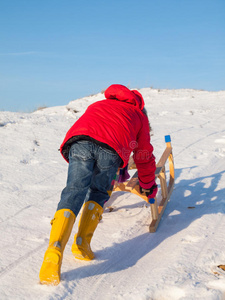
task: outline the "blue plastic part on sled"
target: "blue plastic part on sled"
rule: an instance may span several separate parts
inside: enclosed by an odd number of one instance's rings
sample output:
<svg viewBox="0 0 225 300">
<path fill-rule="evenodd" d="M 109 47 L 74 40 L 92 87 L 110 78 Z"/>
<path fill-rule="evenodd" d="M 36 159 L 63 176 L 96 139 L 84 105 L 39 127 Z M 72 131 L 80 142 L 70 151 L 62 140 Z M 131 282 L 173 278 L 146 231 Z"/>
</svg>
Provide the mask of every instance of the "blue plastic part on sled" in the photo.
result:
<svg viewBox="0 0 225 300">
<path fill-rule="evenodd" d="M 149 201 L 150 204 L 154 204 L 155 203 L 155 199 L 154 198 L 150 198 Z"/>
<path fill-rule="evenodd" d="M 171 142 L 171 138 L 170 135 L 166 135 L 165 138 L 165 142 L 168 143 L 166 142 Z"/>
</svg>

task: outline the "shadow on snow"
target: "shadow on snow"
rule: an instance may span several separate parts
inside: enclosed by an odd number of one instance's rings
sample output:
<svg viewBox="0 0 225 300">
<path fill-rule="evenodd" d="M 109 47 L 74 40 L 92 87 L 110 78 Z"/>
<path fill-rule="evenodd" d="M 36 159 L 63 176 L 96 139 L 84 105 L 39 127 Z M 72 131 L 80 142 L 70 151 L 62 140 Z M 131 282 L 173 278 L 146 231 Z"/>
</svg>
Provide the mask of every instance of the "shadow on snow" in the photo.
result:
<svg viewBox="0 0 225 300">
<path fill-rule="evenodd" d="M 116 272 L 127 269 L 133 266 L 143 257 L 149 253 L 167 238 L 174 235 L 189 226 L 194 221 L 200 218 L 204 215 L 209 214 L 225 213 L 225 188 L 219 189 L 218 186 L 225 171 L 223 171 L 218 173 L 207 176 L 198 177 L 193 179 L 183 180 L 176 184 L 170 201 L 167 206 L 156 233 L 151 233 L 147 232 L 132 239 L 120 243 L 116 243 L 111 246 L 99 251 L 95 251 L 96 258 L 101 260 L 100 264 L 90 263 L 88 266 L 86 261 L 84 266 L 76 268 L 62 274 L 62 281 L 66 276 L 66 280 L 73 280 L 104 274 Z M 175 171 L 178 178 L 181 173 L 182 169 L 180 169 Z M 128 205 L 127 208 L 132 209 L 132 205 Z M 176 214 L 171 214 L 176 210 Z M 187 209 L 191 207 L 192 209 Z"/>
</svg>

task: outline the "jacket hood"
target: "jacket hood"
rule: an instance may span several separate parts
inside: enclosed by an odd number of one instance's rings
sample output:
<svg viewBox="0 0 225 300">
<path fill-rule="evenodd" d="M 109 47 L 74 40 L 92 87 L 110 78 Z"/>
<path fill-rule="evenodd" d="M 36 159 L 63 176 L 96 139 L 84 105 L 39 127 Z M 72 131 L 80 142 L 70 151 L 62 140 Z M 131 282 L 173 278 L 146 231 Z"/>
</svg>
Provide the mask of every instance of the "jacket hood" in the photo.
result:
<svg viewBox="0 0 225 300">
<path fill-rule="evenodd" d="M 136 90 L 130 90 L 126 87 L 122 85 L 118 84 L 114 84 L 110 86 L 105 90 L 105 95 L 106 99 L 115 99 L 121 101 L 126 102 L 138 107 L 142 110 L 144 107 L 144 100 L 141 94 Z"/>
</svg>

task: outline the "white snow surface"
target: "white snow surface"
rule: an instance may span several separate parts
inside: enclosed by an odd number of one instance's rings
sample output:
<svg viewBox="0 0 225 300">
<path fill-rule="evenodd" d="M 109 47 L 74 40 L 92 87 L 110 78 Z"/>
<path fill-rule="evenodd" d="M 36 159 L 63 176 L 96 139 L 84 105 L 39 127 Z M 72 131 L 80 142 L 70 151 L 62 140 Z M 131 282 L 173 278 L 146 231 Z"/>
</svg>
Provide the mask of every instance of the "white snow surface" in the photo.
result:
<svg viewBox="0 0 225 300">
<path fill-rule="evenodd" d="M 225 277 L 214 274 L 211 269 L 219 264 L 225 264 L 225 91 L 213 92 L 183 89 L 179 90 L 160 90 L 145 88 L 139 90 L 143 95 L 153 131 L 152 142 L 157 162 L 165 148 L 164 135 L 171 135 L 175 165 L 175 187 L 156 233 L 150 233 L 148 228 L 151 220 L 150 206 L 139 197 L 130 193 L 114 192 L 109 200 L 113 208 L 112 213 L 106 208 L 92 240 L 92 248 L 97 258 L 90 262 L 75 260 L 70 250 L 77 227 L 77 221 L 64 253 L 61 282 L 57 287 L 39 285 L 39 272 L 48 242 L 51 227 L 50 222 L 54 215 L 61 192 L 66 182 L 68 165 L 58 151 L 60 145 L 68 129 L 84 112 L 91 103 L 104 99 L 104 94 L 99 94 L 72 101 L 66 106 L 47 108 L 31 113 L 0 112 L 0 196 L 1 200 L 0 221 L 0 299 L 78 299 L 85 300 L 96 299 L 100 300 L 113 299 L 142 300 L 225 299 Z"/>
</svg>

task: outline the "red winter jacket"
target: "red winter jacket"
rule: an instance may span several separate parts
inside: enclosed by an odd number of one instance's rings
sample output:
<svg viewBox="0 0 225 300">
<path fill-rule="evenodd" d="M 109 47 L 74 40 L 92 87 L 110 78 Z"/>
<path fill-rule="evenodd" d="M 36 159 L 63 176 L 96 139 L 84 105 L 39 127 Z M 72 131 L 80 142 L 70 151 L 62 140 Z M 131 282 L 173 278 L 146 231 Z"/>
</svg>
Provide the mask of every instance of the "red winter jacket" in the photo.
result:
<svg viewBox="0 0 225 300">
<path fill-rule="evenodd" d="M 60 148 L 61 153 L 68 163 L 68 154 L 71 140 L 78 136 L 87 136 L 106 144 L 115 150 L 123 160 L 123 168 L 127 165 L 131 152 L 134 151 L 134 160 L 138 170 L 138 174 L 140 182 L 144 188 L 148 188 L 148 184 L 155 179 L 155 158 L 153 154 L 153 148 L 150 143 L 150 139 L 148 119 L 141 110 L 144 108 L 144 101 L 140 93 L 134 90 L 132 91 L 122 85 L 114 84 L 109 87 L 105 92 L 106 100 L 98 101 L 88 107 L 86 111 L 75 123 L 69 130 Z"/>
</svg>

